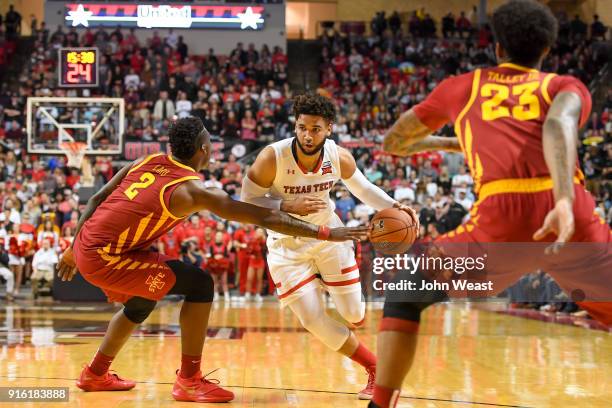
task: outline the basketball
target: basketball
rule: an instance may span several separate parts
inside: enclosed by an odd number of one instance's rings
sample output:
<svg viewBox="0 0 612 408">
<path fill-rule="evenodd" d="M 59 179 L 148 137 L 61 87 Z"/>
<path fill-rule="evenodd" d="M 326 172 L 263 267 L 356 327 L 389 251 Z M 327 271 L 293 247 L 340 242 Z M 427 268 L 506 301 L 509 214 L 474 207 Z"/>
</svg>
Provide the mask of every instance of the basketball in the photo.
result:
<svg viewBox="0 0 612 408">
<path fill-rule="evenodd" d="M 370 240 L 377 251 L 391 255 L 404 253 L 409 249 L 416 239 L 418 235 L 418 228 L 410 216 L 406 212 L 396 208 L 389 208 L 378 212 L 373 218 L 371 224 L 372 226 Z"/>
</svg>

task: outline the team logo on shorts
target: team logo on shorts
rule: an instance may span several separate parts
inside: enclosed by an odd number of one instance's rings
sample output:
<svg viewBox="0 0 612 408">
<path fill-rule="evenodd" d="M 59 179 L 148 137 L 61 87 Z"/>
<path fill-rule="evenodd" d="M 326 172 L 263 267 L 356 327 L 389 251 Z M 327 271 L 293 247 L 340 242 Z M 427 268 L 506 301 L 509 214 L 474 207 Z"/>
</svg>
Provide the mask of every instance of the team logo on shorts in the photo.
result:
<svg viewBox="0 0 612 408">
<path fill-rule="evenodd" d="M 321 169 L 322 175 L 329 174 L 331 174 L 333 170 L 332 167 L 332 165 L 330 161 L 327 161 L 322 164 Z"/>
<path fill-rule="evenodd" d="M 165 277 L 165 273 L 160 272 L 154 277 L 153 275 L 149 275 L 146 280 L 145 284 L 149 286 L 149 292 L 155 293 L 157 290 L 161 290 L 165 285 L 166 282 L 162 279 Z"/>
</svg>

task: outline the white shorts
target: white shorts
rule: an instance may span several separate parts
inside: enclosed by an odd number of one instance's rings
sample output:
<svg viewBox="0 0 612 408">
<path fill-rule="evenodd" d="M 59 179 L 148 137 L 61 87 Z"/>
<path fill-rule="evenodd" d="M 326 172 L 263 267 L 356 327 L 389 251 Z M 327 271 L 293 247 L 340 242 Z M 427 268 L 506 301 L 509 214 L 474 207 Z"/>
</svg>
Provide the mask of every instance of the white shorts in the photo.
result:
<svg viewBox="0 0 612 408">
<path fill-rule="evenodd" d="M 19 257 L 15 255 L 11 254 L 9 254 L 9 264 L 10 266 L 14 266 L 25 265 L 25 260 L 23 257 Z"/>
<path fill-rule="evenodd" d="M 269 252 L 267 259 L 271 276 L 275 284 L 278 297 L 283 307 L 291 303 L 309 291 L 322 287 L 332 294 L 343 294 L 361 291 L 360 276 L 354 253 L 354 247 L 352 241 L 338 242 L 321 241 L 313 239 L 289 237 L 279 238 L 269 237 L 267 243 Z"/>
</svg>

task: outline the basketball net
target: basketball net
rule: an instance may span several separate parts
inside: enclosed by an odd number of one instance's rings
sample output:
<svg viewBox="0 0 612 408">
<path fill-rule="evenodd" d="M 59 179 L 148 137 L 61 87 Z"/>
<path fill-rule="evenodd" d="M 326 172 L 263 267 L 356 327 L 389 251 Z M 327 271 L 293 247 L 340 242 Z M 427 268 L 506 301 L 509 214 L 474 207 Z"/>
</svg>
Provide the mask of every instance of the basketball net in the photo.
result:
<svg viewBox="0 0 612 408">
<path fill-rule="evenodd" d="M 76 168 L 81 170 L 81 185 L 84 187 L 89 187 L 93 186 L 93 178 L 91 164 L 90 160 L 85 155 L 87 144 L 79 142 L 64 142 L 59 144 L 59 147 L 64 153 L 67 158 L 67 166 L 69 167 Z"/>
</svg>

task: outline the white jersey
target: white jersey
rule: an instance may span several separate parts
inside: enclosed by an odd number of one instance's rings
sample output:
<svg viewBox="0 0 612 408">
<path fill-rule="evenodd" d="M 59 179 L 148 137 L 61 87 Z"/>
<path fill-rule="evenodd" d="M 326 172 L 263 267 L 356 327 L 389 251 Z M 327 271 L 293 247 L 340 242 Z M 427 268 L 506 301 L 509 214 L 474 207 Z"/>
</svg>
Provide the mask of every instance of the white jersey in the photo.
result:
<svg viewBox="0 0 612 408">
<path fill-rule="evenodd" d="M 340 179 L 341 175 L 338 148 L 333 140 L 327 139 L 324 145 L 322 158 L 313 172 L 308 172 L 299 165 L 292 151 L 292 147 L 295 137 L 270 144 L 274 150 L 276 159 L 276 175 L 270 190 L 270 196 L 277 199 L 288 200 L 293 200 L 303 196 L 313 196 L 321 199 L 328 204 L 327 209 L 305 216 L 292 215 L 298 218 L 316 225 L 329 225 L 338 226 L 338 220 L 335 216 L 335 203 L 330 198 L 330 191 L 335 183 Z M 273 231 L 268 231 L 269 236 L 278 238 L 287 236 Z"/>
</svg>

